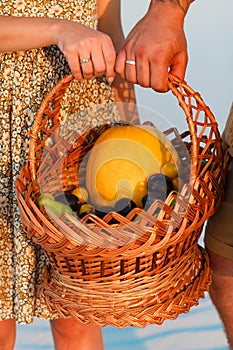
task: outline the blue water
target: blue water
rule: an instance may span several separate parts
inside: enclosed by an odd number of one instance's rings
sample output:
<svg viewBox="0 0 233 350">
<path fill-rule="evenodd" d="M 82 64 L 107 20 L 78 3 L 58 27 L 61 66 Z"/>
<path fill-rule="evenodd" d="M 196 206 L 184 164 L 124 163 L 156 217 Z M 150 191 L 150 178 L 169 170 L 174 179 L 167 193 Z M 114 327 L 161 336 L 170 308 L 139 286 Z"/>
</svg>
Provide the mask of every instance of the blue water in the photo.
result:
<svg viewBox="0 0 233 350">
<path fill-rule="evenodd" d="M 227 350 L 228 348 L 220 320 L 209 298 L 207 293 L 205 299 L 201 299 L 199 305 L 192 308 L 189 313 L 180 315 L 176 320 L 166 321 L 161 325 L 150 325 L 143 329 L 132 327 L 121 329 L 117 329 L 113 327 L 107 327 L 103 329 L 105 346 L 105 350 L 170 350 L 171 348 L 177 350 Z M 17 341 L 15 350 L 53 350 L 53 344 L 48 321 L 36 319 L 32 325 L 18 325 L 17 330 L 18 330 Z"/>
</svg>

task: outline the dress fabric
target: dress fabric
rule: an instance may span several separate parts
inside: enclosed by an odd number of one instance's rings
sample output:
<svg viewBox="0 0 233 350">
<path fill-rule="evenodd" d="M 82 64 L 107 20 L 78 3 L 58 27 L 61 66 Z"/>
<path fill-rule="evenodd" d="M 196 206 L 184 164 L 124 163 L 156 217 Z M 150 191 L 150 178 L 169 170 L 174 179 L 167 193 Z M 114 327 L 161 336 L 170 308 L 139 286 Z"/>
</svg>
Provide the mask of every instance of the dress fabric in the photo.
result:
<svg viewBox="0 0 233 350">
<path fill-rule="evenodd" d="M 43 278 L 43 270 L 47 260 L 45 254 L 31 242 L 22 228 L 15 190 L 15 181 L 18 176 L 20 169 L 26 162 L 29 144 L 28 132 L 33 124 L 34 116 L 44 97 L 59 80 L 70 73 L 68 65 L 64 56 L 56 46 L 50 46 L 40 49 L 0 54 L 0 80 L 1 84 L 0 97 L 0 320 L 14 318 L 19 323 L 32 323 L 34 316 L 49 319 L 57 318 L 57 314 L 52 314 L 38 295 L 38 288 Z M 71 1 L 65 0 L 37 0 L 33 1 L 19 0 L 12 1 L 2 0 L 0 4 L 0 15 L 23 16 L 44 16 L 74 20 L 92 28 L 97 28 L 97 0 L 75 0 Z M 70 100 L 76 102 L 76 108 L 85 108 L 94 104 L 98 104 L 113 98 L 111 87 L 102 79 L 93 79 L 89 81 L 75 82 L 69 88 Z M 99 120 L 92 120 L 92 124 L 97 124 Z"/>
</svg>

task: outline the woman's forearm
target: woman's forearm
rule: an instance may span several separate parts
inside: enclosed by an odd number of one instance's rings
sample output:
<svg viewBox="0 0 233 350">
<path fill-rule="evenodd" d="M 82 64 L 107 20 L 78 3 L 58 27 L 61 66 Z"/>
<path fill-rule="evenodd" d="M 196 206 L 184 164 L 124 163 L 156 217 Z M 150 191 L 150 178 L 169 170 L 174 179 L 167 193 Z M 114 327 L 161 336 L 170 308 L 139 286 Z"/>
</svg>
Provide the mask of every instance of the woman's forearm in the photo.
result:
<svg viewBox="0 0 233 350">
<path fill-rule="evenodd" d="M 55 34 L 58 29 L 61 20 L 57 19 L 50 18 L 44 17 L 45 18 L 37 17 L 22 17 L 4 16 L 0 16 L 0 51 L 3 52 L 7 51 L 9 52 L 23 50 L 27 50 L 55 44 Z"/>
<path fill-rule="evenodd" d="M 97 76 L 101 76 L 105 73 L 108 80 L 112 81 L 115 76 L 114 68 L 116 53 L 110 37 L 106 34 L 88 27 L 78 22 L 64 19 L 59 19 L 35 17 L 22 17 L 0 16 L 0 52 L 27 50 L 48 46 L 53 44 L 57 46 L 66 57 L 72 73 L 77 80 L 90 79 L 93 75 Z M 82 65 L 82 59 L 89 59 L 88 64 Z"/>
</svg>

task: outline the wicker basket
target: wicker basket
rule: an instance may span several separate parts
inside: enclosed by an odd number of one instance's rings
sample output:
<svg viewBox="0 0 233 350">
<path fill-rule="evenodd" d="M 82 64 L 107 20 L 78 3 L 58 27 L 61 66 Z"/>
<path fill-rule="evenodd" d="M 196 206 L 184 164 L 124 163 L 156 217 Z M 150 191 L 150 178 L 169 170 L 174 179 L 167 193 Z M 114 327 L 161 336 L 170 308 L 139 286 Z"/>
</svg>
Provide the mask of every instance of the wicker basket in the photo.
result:
<svg viewBox="0 0 233 350">
<path fill-rule="evenodd" d="M 120 328 L 128 326 L 144 327 L 149 324 L 160 324 L 167 319 L 174 319 L 181 313 L 188 312 L 193 305 L 197 305 L 200 297 L 204 297 L 210 282 L 210 269 L 207 255 L 204 249 L 198 245 L 203 226 L 208 217 L 213 214 L 221 199 L 224 187 L 223 158 L 220 136 L 215 118 L 198 93 L 191 88 L 184 82 L 170 76 L 169 87 L 177 99 L 186 116 L 188 130 L 179 136 L 188 147 L 191 160 L 192 185 L 185 183 L 180 191 L 179 196 L 173 191 L 163 203 L 157 199 L 148 211 L 135 207 L 126 218 L 116 213 L 108 213 L 103 220 L 90 214 L 79 220 L 67 214 L 66 221 L 54 216 L 49 219 L 38 208 L 35 203 L 40 191 L 38 184 L 38 173 L 43 174 L 52 191 L 56 191 L 58 174 L 56 169 L 62 169 L 62 185 L 64 192 L 81 181 L 77 176 L 77 169 L 95 140 L 103 130 L 94 128 L 81 138 L 67 151 L 65 143 L 59 140 L 44 156 L 47 141 L 59 125 L 60 104 L 66 90 L 73 79 L 70 75 L 61 80 L 46 97 L 37 113 L 32 131 L 28 162 L 21 170 L 16 186 L 20 211 L 24 226 L 33 242 L 42 247 L 48 255 L 49 265 L 46 269 L 44 283 L 40 292 L 51 310 L 66 318 L 73 317 L 84 323 L 94 322 L 102 326 L 111 325 Z M 65 150 L 67 155 L 62 165 L 56 166 L 56 155 Z M 135 215 L 140 215 L 141 220 L 134 222 Z M 176 199 L 175 209 L 170 205 Z M 85 175 L 85 171 L 80 171 L 81 177 Z M 114 218 L 115 225 L 110 224 Z"/>
</svg>

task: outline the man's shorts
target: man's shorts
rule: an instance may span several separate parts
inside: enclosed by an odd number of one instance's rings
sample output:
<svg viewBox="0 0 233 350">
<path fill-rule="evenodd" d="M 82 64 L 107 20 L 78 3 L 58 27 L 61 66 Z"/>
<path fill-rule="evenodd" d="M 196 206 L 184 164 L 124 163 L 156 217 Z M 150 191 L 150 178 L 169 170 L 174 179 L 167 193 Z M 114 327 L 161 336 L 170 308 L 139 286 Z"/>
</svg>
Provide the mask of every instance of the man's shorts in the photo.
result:
<svg viewBox="0 0 233 350">
<path fill-rule="evenodd" d="M 218 254 L 227 258 L 233 258 L 233 159 L 232 157 L 229 165 L 226 183 L 224 199 L 222 201 L 216 213 L 211 217 L 209 219 L 206 226 L 205 236 L 204 240 L 205 242 L 205 246 L 210 250 Z"/>
</svg>

